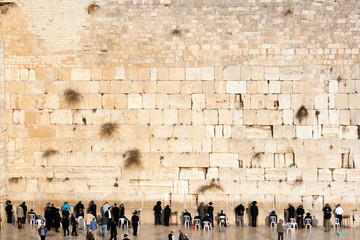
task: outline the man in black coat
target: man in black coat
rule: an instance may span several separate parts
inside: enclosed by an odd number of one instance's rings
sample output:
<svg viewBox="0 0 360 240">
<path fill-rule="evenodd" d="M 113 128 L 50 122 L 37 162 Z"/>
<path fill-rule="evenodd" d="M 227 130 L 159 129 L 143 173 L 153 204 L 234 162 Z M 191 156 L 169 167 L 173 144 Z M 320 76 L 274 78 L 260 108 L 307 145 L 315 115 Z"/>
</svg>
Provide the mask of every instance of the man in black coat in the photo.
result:
<svg viewBox="0 0 360 240">
<path fill-rule="evenodd" d="M 258 207 L 256 206 L 257 202 L 255 201 L 253 201 L 250 210 L 252 221 L 252 227 L 256 227 L 257 221 L 258 211 Z"/>
<path fill-rule="evenodd" d="M 289 204 L 289 206 L 287 210 L 288 210 L 288 216 L 289 214 L 288 221 L 289 222 L 290 222 L 290 218 L 295 218 L 295 208 L 291 205 L 293 204 Z"/>
<path fill-rule="evenodd" d="M 56 232 L 59 232 L 60 223 L 61 219 L 59 209 L 57 208 L 55 208 L 55 212 L 53 214 L 53 227 L 55 228 Z"/>
<path fill-rule="evenodd" d="M 114 220 L 111 224 L 110 228 L 110 232 L 111 236 L 109 240 L 113 240 L 111 239 L 117 240 L 117 226 Z"/>
<path fill-rule="evenodd" d="M 109 232 L 111 224 L 111 223 L 113 220 L 112 212 L 111 210 L 111 206 L 110 208 L 109 206 L 108 211 L 105 212 L 105 217 L 109 218 L 108 219 L 108 222 L 107 229 Z"/>
<path fill-rule="evenodd" d="M 121 203 L 119 209 L 119 217 L 125 217 L 125 208 L 123 203 Z"/>
<path fill-rule="evenodd" d="M 7 221 L 8 223 L 12 223 L 12 208 L 13 208 L 10 200 L 8 200 L 7 203 L 5 210 L 6 210 L 7 217 Z"/>
<path fill-rule="evenodd" d="M 211 202 L 209 202 L 209 204 L 206 209 L 207 215 L 208 213 L 211 219 L 212 228 L 214 226 L 213 222 L 214 218 L 213 214 L 214 210 L 213 205 L 212 207 L 213 203 Z"/>
<path fill-rule="evenodd" d="M 84 206 L 80 200 L 76 205 L 75 208 L 76 213 L 76 217 L 80 216 L 78 214 L 80 210 L 80 209 L 84 209 Z"/>
<path fill-rule="evenodd" d="M 298 226 L 299 229 L 300 227 L 300 229 L 304 227 L 303 219 L 305 212 L 302 205 L 300 205 L 296 210 L 296 218 Z"/>
<path fill-rule="evenodd" d="M 116 224 L 117 225 L 119 221 L 120 213 L 119 215 L 120 211 L 119 206 L 118 208 L 116 203 L 115 202 L 113 209 L 112 207 L 113 220 Z"/>
<path fill-rule="evenodd" d="M 164 210 L 164 224 L 165 226 L 169 226 L 169 222 L 171 213 L 171 209 L 170 209 L 169 205 L 167 205 Z"/>
<path fill-rule="evenodd" d="M 153 209 L 155 217 L 155 225 L 159 224 L 160 226 L 161 222 L 161 211 L 162 213 L 161 201 L 158 201 L 154 207 Z"/>
<path fill-rule="evenodd" d="M 235 209 L 239 225 L 240 226 L 244 226 L 244 217 L 245 209 L 243 205 L 241 204 L 240 204 L 235 208 L 237 209 Z"/>
<path fill-rule="evenodd" d="M 46 207 L 44 215 L 46 222 L 46 226 L 45 226 L 48 230 L 49 231 L 50 231 L 52 224 L 52 214 L 50 210 L 50 206 L 49 206 L 47 207 Z"/>
<path fill-rule="evenodd" d="M 96 211 L 97 207 L 95 203 L 92 201 L 91 200 L 89 207 L 89 211 L 92 215 L 96 217 Z"/>
<path fill-rule="evenodd" d="M 136 236 L 137 236 L 137 232 L 139 223 L 139 216 L 138 216 L 136 211 L 132 213 L 134 214 L 133 215 L 131 219 L 131 223 L 133 228 L 133 235 Z"/>
<path fill-rule="evenodd" d="M 69 218 L 67 217 L 63 217 L 61 221 L 62 222 L 62 226 L 64 231 L 64 236 L 66 236 L 66 232 L 68 237 L 69 235 Z"/>
<path fill-rule="evenodd" d="M 74 236 L 78 236 L 77 231 L 77 226 L 78 222 L 76 217 L 76 213 L 74 211 L 71 217 L 72 232 L 71 235 Z"/>
<path fill-rule="evenodd" d="M 187 216 L 188 216 L 190 221 L 190 225 L 192 225 L 192 217 L 190 212 L 187 211 L 189 210 L 185 209 L 185 211 L 183 215 L 184 217 Z"/>
</svg>

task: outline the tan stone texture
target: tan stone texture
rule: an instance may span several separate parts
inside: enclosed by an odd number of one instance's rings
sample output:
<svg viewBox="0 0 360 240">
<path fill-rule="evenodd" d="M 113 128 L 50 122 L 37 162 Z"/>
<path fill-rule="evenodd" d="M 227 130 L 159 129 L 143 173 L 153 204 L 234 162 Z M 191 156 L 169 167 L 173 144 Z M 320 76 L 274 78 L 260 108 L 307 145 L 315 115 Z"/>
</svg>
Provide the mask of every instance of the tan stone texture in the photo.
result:
<svg viewBox="0 0 360 240">
<path fill-rule="evenodd" d="M 180 0 L 104 1 L 96 11 L 89 15 L 87 1 L 50 1 L 20 0 L 15 7 L 0 16 L 0 209 L 3 214 L 5 200 L 9 199 L 16 203 L 26 200 L 29 206 L 40 211 L 47 202 L 61 203 L 66 200 L 73 204 L 80 200 L 94 200 L 99 204 L 105 200 L 123 202 L 129 207 L 144 210 L 144 222 L 152 222 L 152 206 L 158 200 L 172 204 L 172 208 L 181 212 L 184 207 L 194 207 L 197 201 L 213 201 L 216 211 L 223 209 L 230 213 L 241 202 L 246 205 L 256 199 L 260 205 L 260 224 L 273 208 L 279 213 L 290 203 L 301 204 L 321 221 L 323 202 L 341 203 L 348 214 L 360 201 L 360 193 L 356 184 L 360 181 L 360 116 L 359 11 L 356 0 L 341 1 L 266 1 L 261 3 L 249 0 L 197 1 Z M 129 150 L 139 149 L 141 164 L 129 167 L 125 165 Z M 70 103 L 64 100 L 65 89 L 75 89 L 80 95 Z M 100 134 L 103 123 L 116 123 L 111 135 L 105 137 Z M 218 188 L 199 193 L 199 188 L 211 183 L 218 184 Z M 43 155 L 48 150 L 56 150 L 52 156 Z M 291 13 L 285 14 L 286 9 L 292 9 Z"/>
</svg>

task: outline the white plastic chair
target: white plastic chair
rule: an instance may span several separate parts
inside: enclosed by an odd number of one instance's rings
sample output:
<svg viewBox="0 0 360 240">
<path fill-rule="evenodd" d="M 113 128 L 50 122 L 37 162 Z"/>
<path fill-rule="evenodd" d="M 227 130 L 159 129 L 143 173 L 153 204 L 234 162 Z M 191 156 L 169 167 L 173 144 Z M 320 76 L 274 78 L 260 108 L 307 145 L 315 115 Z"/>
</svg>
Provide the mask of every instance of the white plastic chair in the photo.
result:
<svg viewBox="0 0 360 240">
<path fill-rule="evenodd" d="M 120 228 L 126 229 L 127 227 L 128 229 L 128 222 L 126 223 L 125 224 L 126 220 L 125 218 L 119 218 L 120 222 Z"/>
<path fill-rule="evenodd" d="M 188 216 L 184 216 L 184 226 L 190 226 L 190 217 Z"/>
<path fill-rule="evenodd" d="M 211 223 L 209 221 L 205 221 L 203 222 L 204 226 L 204 232 L 206 228 L 208 231 L 211 230 Z"/>
<path fill-rule="evenodd" d="M 296 219 L 294 218 L 290 218 L 290 222 L 292 226 L 294 229 L 297 228 L 298 228 L 298 224 L 296 223 Z"/>
<path fill-rule="evenodd" d="M 201 220 L 199 219 L 195 219 L 194 221 L 195 229 L 198 229 L 196 228 L 201 229 Z"/>
<path fill-rule="evenodd" d="M 226 226 L 226 218 L 224 217 L 220 217 L 219 220 L 219 227 L 221 231 L 221 226 L 224 225 L 222 226 Z"/>
<path fill-rule="evenodd" d="M 38 219 L 36 220 L 36 224 L 38 227 L 39 229 L 41 225 L 44 224 L 45 226 L 45 221 L 42 220 L 42 219 Z"/>
<path fill-rule="evenodd" d="M 274 226 L 275 228 L 276 224 L 276 217 L 274 216 L 270 216 L 270 226 L 273 227 Z"/>
<path fill-rule="evenodd" d="M 312 226 L 311 225 L 311 219 L 305 219 L 305 229 L 308 227 L 311 231 Z"/>
<path fill-rule="evenodd" d="M 29 219 L 30 225 L 35 225 L 35 215 L 33 214 L 29 214 Z"/>
<path fill-rule="evenodd" d="M 335 218 L 334 229 L 337 229 L 335 228 L 339 229 L 340 227 L 340 225 L 339 218 Z"/>
<path fill-rule="evenodd" d="M 290 222 L 286 223 L 286 230 L 288 235 L 289 229 L 291 233 L 291 234 L 295 233 L 295 229 L 292 224 L 293 223 Z"/>
</svg>

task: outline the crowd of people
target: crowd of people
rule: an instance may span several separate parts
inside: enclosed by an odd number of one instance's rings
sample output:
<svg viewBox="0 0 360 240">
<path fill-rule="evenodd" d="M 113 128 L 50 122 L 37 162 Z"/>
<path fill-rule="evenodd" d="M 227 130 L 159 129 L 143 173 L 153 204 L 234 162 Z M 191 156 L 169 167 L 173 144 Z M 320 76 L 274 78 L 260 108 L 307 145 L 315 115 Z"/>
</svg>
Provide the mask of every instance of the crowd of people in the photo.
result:
<svg viewBox="0 0 360 240">
<path fill-rule="evenodd" d="M 140 223 L 140 210 L 135 210 L 132 214 L 131 220 L 125 216 L 125 207 L 122 202 L 119 207 L 116 202 L 111 207 L 107 201 L 100 208 L 100 215 L 97 215 L 97 206 L 92 200 L 86 209 L 81 200 L 73 207 L 72 211 L 68 202 L 66 202 L 58 209 L 54 204 L 48 203 L 44 209 L 44 213 L 40 218 L 32 208 L 28 213 L 25 201 L 14 209 L 11 202 L 7 200 L 5 209 L 8 223 L 12 223 L 12 216 L 15 212 L 17 225 L 19 229 L 26 223 L 27 216 L 31 219 L 36 220 L 39 218 L 43 220 L 38 230 L 39 235 L 43 240 L 52 228 L 58 233 L 61 226 L 65 237 L 70 235 L 69 227 L 72 226 L 71 236 L 78 236 L 77 229 L 86 228 L 87 240 L 96 240 L 97 231 L 100 231 L 101 237 L 106 238 L 108 231 L 110 235 L 110 240 L 114 239 L 117 240 L 117 227 L 127 228 L 133 228 L 133 235 L 137 237 L 137 230 Z M 216 219 L 218 224 L 223 224 L 226 228 L 229 224 L 228 218 L 223 210 L 218 212 L 214 220 L 214 203 L 210 202 L 206 205 L 202 201 L 197 208 L 197 212 L 193 219 L 191 214 L 186 208 L 182 215 L 183 224 L 185 224 L 185 219 L 187 219 L 187 224 L 191 225 L 195 228 L 197 222 L 202 228 L 207 221 L 212 228 Z M 299 229 L 306 227 L 304 223 L 308 221 L 311 225 L 313 220 L 310 212 L 306 213 L 302 205 L 300 205 L 296 208 L 290 203 L 284 217 L 289 222 L 295 219 Z M 257 217 L 259 212 L 256 201 L 253 201 L 247 210 L 241 203 L 235 209 L 237 224 L 244 227 L 244 216 L 247 211 L 250 219 L 250 225 L 255 228 L 257 224 Z M 169 227 L 170 223 L 171 209 L 168 204 L 163 210 L 159 200 L 153 208 L 155 225 L 162 224 Z M 339 203 L 335 207 L 334 212 L 328 203 L 323 207 L 325 232 L 330 232 L 330 220 L 333 212 L 338 220 L 341 228 L 342 222 L 342 216 L 344 212 Z M 284 223 L 280 218 L 279 222 L 276 212 L 272 211 L 269 215 L 269 225 L 272 221 L 277 225 L 278 239 L 282 239 L 282 235 Z M 188 240 L 187 236 L 180 228 L 179 233 L 179 240 Z M 170 240 L 174 240 L 174 230 L 168 236 Z M 129 239 L 125 233 L 124 240 Z"/>
</svg>

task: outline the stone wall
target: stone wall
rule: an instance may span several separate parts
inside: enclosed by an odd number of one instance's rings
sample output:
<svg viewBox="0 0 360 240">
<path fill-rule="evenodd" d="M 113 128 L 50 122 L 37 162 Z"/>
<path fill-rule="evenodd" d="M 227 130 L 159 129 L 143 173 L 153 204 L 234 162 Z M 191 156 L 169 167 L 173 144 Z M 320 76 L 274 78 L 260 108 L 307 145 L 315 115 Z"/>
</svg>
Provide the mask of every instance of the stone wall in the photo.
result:
<svg viewBox="0 0 360 240">
<path fill-rule="evenodd" d="M 88 1 L 20 0 L 0 16 L 1 37 L 4 42 L 5 84 L 6 148 L 6 157 L 1 157 L 2 169 L 6 168 L 6 197 L 17 203 L 24 201 L 39 211 L 49 200 L 59 205 L 66 200 L 71 202 L 95 200 L 99 204 L 106 200 L 126 203 L 128 210 L 142 208 L 142 222 L 153 222 L 152 207 L 158 199 L 172 206 L 173 211 L 188 208 L 194 213 L 196 203 L 213 201 L 216 210 L 225 209 L 233 223 L 234 218 L 233 209 L 241 202 L 247 205 L 255 199 L 259 202 L 261 224 L 272 209 L 281 214 L 288 203 L 301 204 L 321 221 L 321 209 L 325 202 L 333 204 L 341 202 L 346 212 L 350 214 L 359 205 L 360 155 L 359 127 L 360 121 L 359 7 L 355 0 L 321 1 L 209 1 L 99 1 L 91 9 Z M 137 148 L 141 155 L 141 167 L 125 167 L 128 151 Z M 111 137 L 101 137 L 100 130 L 103 123 L 117 123 L 117 129 Z M 71 104 L 65 100 L 66 89 L 73 89 L 81 95 L 79 102 Z M 202 192 L 203 186 L 210 185 L 216 188 Z"/>
</svg>

